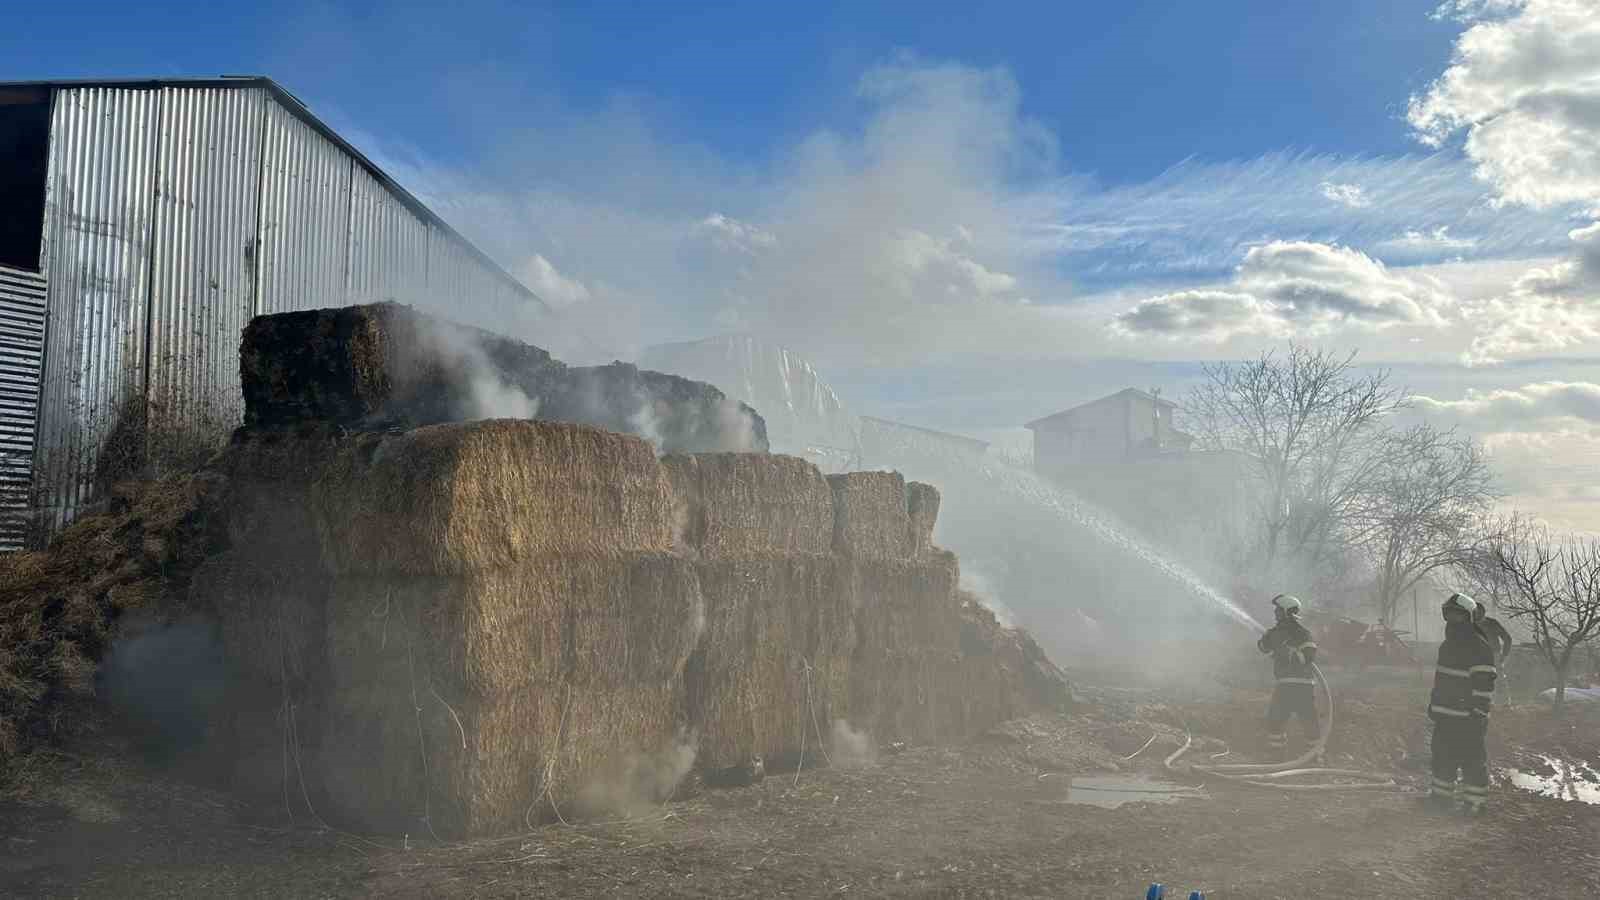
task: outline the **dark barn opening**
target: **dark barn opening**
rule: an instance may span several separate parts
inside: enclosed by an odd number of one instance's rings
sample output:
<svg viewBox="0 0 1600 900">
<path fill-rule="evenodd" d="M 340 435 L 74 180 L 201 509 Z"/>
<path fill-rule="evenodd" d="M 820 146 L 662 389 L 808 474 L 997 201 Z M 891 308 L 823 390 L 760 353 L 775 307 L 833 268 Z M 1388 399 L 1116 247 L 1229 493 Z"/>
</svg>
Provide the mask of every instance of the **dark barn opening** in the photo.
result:
<svg viewBox="0 0 1600 900">
<path fill-rule="evenodd" d="M 48 157 L 50 113 L 50 93 L 43 89 L 0 89 L 0 265 L 35 272 L 40 270 L 41 249 Z"/>
</svg>

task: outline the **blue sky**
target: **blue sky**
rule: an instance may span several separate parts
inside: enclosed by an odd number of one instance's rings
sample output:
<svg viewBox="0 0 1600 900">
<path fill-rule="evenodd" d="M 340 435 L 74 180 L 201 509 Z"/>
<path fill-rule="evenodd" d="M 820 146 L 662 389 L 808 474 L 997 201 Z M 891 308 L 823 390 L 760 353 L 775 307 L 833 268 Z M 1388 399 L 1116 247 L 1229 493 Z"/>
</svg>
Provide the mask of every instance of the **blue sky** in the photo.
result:
<svg viewBox="0 0 1600 900">
<path fill-rule="evenodd" d="M 1128 384 L 1180 391 L 1204 360 L 1245 358 L 1295 338 L 1396 368 L 1428 402 L 1428 415 L 1483 437 L 1528 505 L 1600 532 L 1600 195 L 1600 18 L 1593 0 L 1348 0 L 1327 4 L 1266 2 L 1067 4 L 836 3 L 679 5 L 294 3 L 222 13 L 174 3 L 94 2 L 40 6 L 0 34 L 0 79 L 265 73 L 277 79 L 561 311 L 562 331 L 519 335 L 567 354 L 625 358 L 647 344 L 739 330 L 767 336 L 811 356 L 859 410 L 969 431 L 997 431 Z"/>
<path fill-rule="evenodd" d="M 0 78 L 261 72 L 274 76 L 317 106 L 356 113 L 364 129 L 410 142 L 441 159 L 465 158 L 494 136 L 481 126 L 462 134 L 438 123 L 483 125 L 457 108 L 457 92 L 484 90 L 506 104 L 498 110 L 510 121 L 553 103 L 580 109 L 601 107 L 618 94 L 649 97 L 671 114 L 667 128 L 756 163 L 838 114 L 829 107 L 865 69 L 899 48 L 979 66 L 1006 65 L 1022 86 L 1025 112 L 1057 133 L 1067 166 L 1115 185 L 1150 178 L 1188 156 L 1224 161 L 1287 148 L 1337 154 L 1388 155 L 1415 151 L 1402 118 L 1405 99 L 1446 63 L 1455 29 L 1428 19 L 1428 0 L 1349 0 L 1335 4 L 1288 4 L 1259 0 L 1187 4 L 1146 0 L 1109 4 L 834 3 L 653 4 L 520 4 L 473 1 L 454 4 L 250 4 L 225 13 L 185 3 L 88 2 L 41 6 L 0 37 Z"/>
</svg>

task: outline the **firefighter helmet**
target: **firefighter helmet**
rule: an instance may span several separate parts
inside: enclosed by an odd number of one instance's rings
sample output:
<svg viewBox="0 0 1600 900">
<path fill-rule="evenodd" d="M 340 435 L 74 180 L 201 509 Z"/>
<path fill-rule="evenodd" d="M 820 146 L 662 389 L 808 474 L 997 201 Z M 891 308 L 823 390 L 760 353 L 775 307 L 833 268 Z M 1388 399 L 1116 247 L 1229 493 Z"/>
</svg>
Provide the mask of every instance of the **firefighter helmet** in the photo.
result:
<svg viewBox="0 0 1600 900">
<path fill-rule="evenodd" d="M 1442 613 L 1447 616 L 1453 610 L 1464 613 L 1470 618 L 1475 617 L 1479 604 L 1467 595 L 1460 593 L 1454 593 L 1442 604 Z"/>
<path fill-rule="evenodd" d="M 1288 615 L 1293 615 L 1298 616 L 1302 609 L 1302 604 L 1300 600 L 1292 595 L 1281 594 L 1274 597 L 1271 604 L 1278 610 Z"/>
</svg>

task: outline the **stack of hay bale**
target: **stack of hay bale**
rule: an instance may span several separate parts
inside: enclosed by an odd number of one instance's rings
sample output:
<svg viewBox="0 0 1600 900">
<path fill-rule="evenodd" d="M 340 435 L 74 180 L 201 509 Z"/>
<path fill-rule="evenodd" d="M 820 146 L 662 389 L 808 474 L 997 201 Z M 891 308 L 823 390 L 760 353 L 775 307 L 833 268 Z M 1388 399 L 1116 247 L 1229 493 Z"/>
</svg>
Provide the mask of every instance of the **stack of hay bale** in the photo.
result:
<svg viewBox="0 0 1600 900">
<path fill-rule="evenodd" d="M 934 742 L 976 734 L 1019 709 L 1024 663 L 959 598 L 957 559 L 931 543 L 940 498 L 935 490 L 884 471 L 825 477 L 806 460 L 758 452 L 666 455 L 642 439 L 586 425 L 509 419 L 413 426 L 456 407 L 475 371 L 427 356 L 414 313 L 382 306 L 263 317 L 251 325 L 241 354 L 249 422 L 223 460 L 240 497 L 232 512 L 233 548 L 196 579 L 221 618 L 228 652 L 241 675 L 232 728 L 246 786 L 264 795 L 304 793 L 340 820 L 378 830 L 447 836 L 491 834 L 552 817 L 587 797 L 619 798 L 622 789 L 670 790 L 693 735 L 702 768 L 736 767 L 759 755 L 780 766 L 823 743 L 838 719 L 882 741 Z M 523 364 L 535 375 L 506 375 L 513 384 L 565 383 L 547 354 L 505 346 L 485 351 L 501 373 Z M 706 392 L 675 388 L 700 417 Z"/>
<path fill-rule="evenodd" d="M 678 726 L 683 668 L 697 639 L 702 602 L 690 562 L 671 554 L 671 497 L 652 448 L 641 439 L 590 428 L 527 420 L 432 426 L 344 449 L 325 473 L 314 501 L 324 559 L 335 573 L 327 617 L 328 688 L 320 762 L 330 797 L 339 809 L 358 811 L 372 827 L 410 820 L 441 834 L 484 834 L 515 827 L 531 815 L 548 816 L 590 783 L 618 776 L 634 754 L 669 748 Z"/>
<path fill-rule="evenodd" d="M 677 500 L 678 543 L 683 553 L 694 558 L 705 601 L 705 632 L 685 677 L 689 717 L 700 730 L 700 763 L 709 768 L 733 767 L 758 755 L 778 763 L 822 742 L 833 719 L 845 714 L 846 674 L 853 624 L 848 597 L 838 590 L 833 556 L 834 512 L 829 484 L 812 464 L 794 457 L 759 454 L 718 453 L 666 457 L 663 461 Z"/>
</svg>

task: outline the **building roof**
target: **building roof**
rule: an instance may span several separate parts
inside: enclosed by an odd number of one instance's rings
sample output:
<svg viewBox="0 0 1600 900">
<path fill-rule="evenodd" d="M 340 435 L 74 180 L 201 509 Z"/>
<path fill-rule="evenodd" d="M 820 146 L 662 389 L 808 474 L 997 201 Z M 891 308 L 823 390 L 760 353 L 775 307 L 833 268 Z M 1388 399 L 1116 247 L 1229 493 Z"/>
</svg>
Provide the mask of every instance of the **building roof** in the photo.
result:
<svg viewBox="0 0 1600 900">
<path fill-rule="evenodd" d="M 983 452 L 989 447 L 989 442 L 978 439 L 956 434 L 938 431 L 889 420 L 867 416 L 860 416 L 861 422 L 893 430 L 905 430 L 953 443 L 961 444 L 977 452 Z"/>
<path fill-rule="evenodd" d="M 16 81 L 0 81 L 0 90 L 26 88 L 42 89 L 83 88 L 155 89 L 166 88 L 262 88 L 288 111 L 349 155 L 416 215 L 455 238 L 483 264 L 548 313 L 552 310 L 545 301 L 424 204 L 323 121 L 314 115 L 305 104 L 272 78 L 261 75 L 223 75 L 215 77 L 192 77 L 133 79 L 75 79 Z"/>
<path fill-rule="evenodd" d="M 1147 400 L 1167 409 L 1176 409 L 1178 405 L 1171 401 L 1160 398 L 1137 388 L 1128 388 L 1117 392 L 1026 423 L 1024 428 L 1035 429 L 1041 426 L 1062 423 L 1075 413 L 1086 408 L 1097 406 L 1121 398 L 1131 396 Z"/>
</svg>

